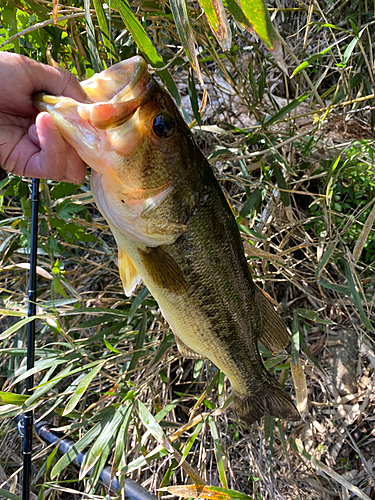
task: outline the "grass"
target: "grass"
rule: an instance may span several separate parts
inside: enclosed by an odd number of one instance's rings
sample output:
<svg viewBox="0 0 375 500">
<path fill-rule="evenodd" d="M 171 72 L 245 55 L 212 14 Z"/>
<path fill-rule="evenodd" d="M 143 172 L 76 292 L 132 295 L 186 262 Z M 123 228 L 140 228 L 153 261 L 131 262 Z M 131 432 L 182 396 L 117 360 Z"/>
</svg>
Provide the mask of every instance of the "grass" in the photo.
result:
<svg viewBox="0 0 375 500">
<path fill-rule="evenodd" d="M 303 411 L 303 421 L 293 425 L 266 418 L 250 428 L 239 422 L 230 404 L 227 380 L 211 363 L 181 359 L 171 333 L 154 300 L 141 285 L 130 300 L 124 296 L 118 275 L 114 239 L 93 203 L 88 183 L 75 188 L 43 180 L 41 192 L 39 250 L 36 395 L 26 404 L 89 450 L 82 483 L 73 467 L 35 442 L 33 498 L 82 498 L 82 490 L 103 497 L 106 493 L 96 482 L 98 469 L 106 460 L 153 492 L 165 487 L 162 496 L 194 497 L 188 477 L 206 483 L 206 496 L 220 496 L 209 487 L 222 487 L 220 495 L 234 498 L 239 491 L 254 499 L 295 498 L 375 498 L 374 355 L 374 189 L 373 31 L 374 13 L 366 2 L 313 2 L 309 5 L 285 0 L 269 10 L 284 41 L 284 58 L 289 74 L 305 62 L 290 80 L 254 37 L 228 17 L 233 38 L 231 52 L 223 54 L 196 6 L 188 3 L 194 35 L 201 50 L 199 61 L 209 100 L 202 118 L 202 126 L 193 125 L 194 136 L 211 163 L 235 213 L 255 281 L 271 295 L 292 334 L 291 349 L 277 358 L 263 352 L 266 365 L 294 392 Z M 30 218 L 30 181 L 13 177 L 2 183 L 0 226 L 1 389 L 11 399 L 1 406 L 0 487 L 20 494 L 20 440 L 9 417 L 22 410 L 15 393 L 22 393 L 25 365 L 25 317 L 28 282 L 28 242 Z M 137 3 L 136 14 L 174 77 L 188 121 L 198 120 L 202 86 L 191 77 L 168 3 Z M 59 28 L 49 24 L 42 29 L 28 31 L 4 47 L 44 60 L 47 43 L 52 42 L 52 53 L 80 77 L 91 76 L 96 59 L 92 43 L 87 42 L 84 17 L 73 17 Z M 91 11 L 100 61 L 109 64 L 134 54 L 137 48 L 114 10 L 109 21 L 114 43 L 105 44 L 103 19 L 99 38 L 98 17 Z M 12 36 L 13 17 L 20 33 L 37 22 L 47 23 L 50 2 L 31 6 L 24 2 L 12 10 L 2 6 L 1 38 Z M 83 14 L 80 4 L 61 7 L 60 15 Z"/>
</svg>

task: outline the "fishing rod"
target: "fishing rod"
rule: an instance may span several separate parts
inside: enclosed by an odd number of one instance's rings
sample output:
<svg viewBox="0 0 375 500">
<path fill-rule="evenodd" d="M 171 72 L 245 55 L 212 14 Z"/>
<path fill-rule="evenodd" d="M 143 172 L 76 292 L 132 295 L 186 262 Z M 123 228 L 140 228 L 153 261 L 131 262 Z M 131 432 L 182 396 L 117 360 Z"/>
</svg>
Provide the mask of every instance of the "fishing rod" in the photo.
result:
<svg viewBox="0 0 375 500">
<path fill-rule="evenodd" d="M 42 420 L 34 423 L 34 426 L 36 433 L 46 444 L 53 445 L 53 447 L 58 447 L 58 452 L 62 455 L 66 453 L 76 445 L 75 441 L 66 437 L 61 433 L 51 430 L 51 426 L 46 421 Z M 130 500 L 158 500 L 157 496 L 151 493 L 136 482 L 129 478 L 125 478 L 124 491 L 125 499 Z M 111 466 L 107 465 L 103 469 L 100 474 L 99 479 L 112 493 L 120 493 L 121 487 L 118 478 L 113 475 L 113 471 Z M 73 461 L 76 466 L 80 467 L 84 460 L 87 453 L 80 452 Z M 19 415 L 13 418 L 19 425 L 22 420 L 22 415 Z"/>
<path fill-rule="evenodd" d="M 23 457 L 23 469 L 22 500 L 30 500 L 31 484 L 32 433 L 34 427 L 38 436 L 46 443 L 58 448 L 59 453 L 64 454 L 70 450 L 75 444 L 73 440 L 66 438 L 61 434 L 52 431 L 50 425 L 44 421 L 34 422 L 33 409 L 14 418 L 23 437 L 22 447 Z M 28 300 L 28 318 L 36 315 L 36 277 L 37 255 L 38 216 L 39 194 L 39 179 L 32 178 L 32 204 L 30 250 L 30 270 Z M 157 500 L 157 497 L 131 479 L 125 479 L 124 494 L 126 500 Z M 33 369 L 35 361 L 35 318 L 28 323 L 27 348 L 27 370 Z M 109 465 L 102 469 L 99 479 L 112 493 L 118 493 L 121 488 L 120 484 L 116 476 L 112 477 L 112 469 Z M 26 377 L 26 395 L 30 396 L 33 392 L 34 382 L 34 375 Z M 73 462 L 80 467 L 87 453 L 79 453 Z M 0 166 L 0 181 L 7 175 Z M 20 425 L 23 421 L 22 430 Z"/>
<path fill-rule="evenodd" d="M 28 318 L 36 315 L 36 277 L 37 255 L 38 214 L 39 194 L 39 179 L 32 178 L 32 203 L 31 226 L 30 251 L 30 270 L 28 300 Z M 29 500 L 31 488 L 31 469 L 32 447 L 33 413 L 33 409 L 24 413 L 23 426 L 23 441 L 22 445 L 23 463 L 22 500 Z M 27 346 L 27 365 L 26 370 L 30 370 L 34 367 L 35 355 L 35 318 L 28 323 Z M 26 395 L 30 396 L 33 392 L 34 380 L 34 375 L 32 374 L 26 378 Z"/>
</svg>

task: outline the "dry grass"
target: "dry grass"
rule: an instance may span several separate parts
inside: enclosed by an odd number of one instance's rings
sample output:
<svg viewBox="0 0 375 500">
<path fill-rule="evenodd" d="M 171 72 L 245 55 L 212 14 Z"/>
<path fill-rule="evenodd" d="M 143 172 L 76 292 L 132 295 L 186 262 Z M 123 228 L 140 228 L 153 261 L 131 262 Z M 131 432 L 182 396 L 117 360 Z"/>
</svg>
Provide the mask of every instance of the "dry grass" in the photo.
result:
<svg viewBox="0 0 375 500">
<path fill-rule="evenodd" d="M 235 41 L 240 50 L 223 60 L 207 38 L 207 30 L 201 29 L 197 38 L 208 45 L 214 60 L 201 65 L 211 100 L 203 118 L 203 128 L 194 127 L 195 138 L 210 160 L 227 197 L 239 218 L 246 252 L 256 281 L 274 298 L 285 321 L 293 333 L 293 352 L 297 351 L 304 376 L 295 373 L 294 384 L 301 404 L 308 397 L 302 421 L 295 424 L 264 420 L 249 428 L 239 422 L 232 407 L 222 410 L 228 402 L 228 384 L 211 363 L 184 360 L 178 355 L 171 333 L 150 295 L 131 308 L 141 295 L 126 300 L 120 286 L 113 238 L 92 203 L 86 186 L 76 191 L 70 201 L 83 209 L 67 218 L 98 238 L 97 242 L 64 242 L 64 231 L 54 231 L 49 222 L 50 214 L 56 214 L 62 199 L 48 199 L 51 183 L 44 183 L 42 206 L 46 206 L 40 238 L 45 253 L 40 253 L 38 265 L 50 274 L 38 275 L 39 304 L 51 317 L 38 323 L 37 344 L 37 360 L 49 354 L 54 360 L 77 353 L 77 360 L 70 358 L 48 375 L 50 380 L 68 365 L 75 369 L 105 357 L 106 364 L 92 382 L 72 414 L 60 416 L 81 375 L 68 373 L 45 393 L 36 404 L 36 411 L 78 439 L 124 399 L 142 401 L 153 416 L 168 407 L 169 411 L 156 417 L 177 452 L 159 452 L 155 459 L 151 453 L 158 445 L 156 428 L 145 427 L 140 406 L 135 404 L 124 439 L 121 470 L 150 490 L 187 484 L 195 473 L 211 486 L 226 486 L 257 499 L 322 499 L 375 498 L 375 408 L 374 299 L 374 230 L 367 221 L 375 196 L 371 122 L 373 110 L 368 83 L 373 86 L 373 28 L 366 28 L 345 67 L 338 67 L 352 38 L 350 18 L 359 30 L 374 19 L 366 2 L 303 3 L 285 0 L 274 4 L 275 21 L 285 41 L 285 61 L 290 72 L 300 63 L 333 44 L 333 48 L 291 81 L 268 59 L 264 82 L 265 91 L 259 99 L 265 53 L 252 36 L 237 29 Z M 24 314 L 27 291 L 27 270 L 18 266 L 29 263 L 20 240 L 27 230 L 25 215 L 16 196 L 9 194 L 5 201 L 1 227 L 1 307 Z M 66 469 L 56 478 L 50 479 L 51 466 L 45 463 L 47 452 L 35 440 L 35 474 L 46 464 L 33 490 L 37 494 L 45 481 L 44 498 L 83 498 L 79 490 L 90 491 L 90 480 L 78 484 L 73 467 Z M 9 419 L 1 424 L 0 481 L 19 494 L 20 441 Z M 22 391 L 22 382 L 14 385 L 14 374 L 24 362 L 23 352 L 11 350 L 25 346 L 23 329 L 4 339 L 0 356 L 2 390 Z M 155 43 L 160 46 L 169 37 L 168 51 L 177 53 L 179 43 L 171 21 L 151 9 L 146 16 Z M 304 92 L 310 92 L 310 98 L 269 126 L 263 122 Z M 186 112 L 192 114 L 186 88 L 187 71 L 178 67 L 174 74 Z M 289 353 L 276 365 L 277 375 L 293 393 Z M 262 199 L 243 214 L 245 202 L 258 186 Z M 189 441 L 192 446 L 182 466 L 178 461 Z M 52 274 L 56 257 L 64 268 L 64 273 Z M 2 331 L 16 319 L 3 314 Z M 49 234 L 60 244 L 51 256 Z M 350 80 L 359 73 L 363 79 L 351 88 Z M 356 189 L 355 203 L 348 189 Z M 39 384 L 45 372 L 36 375 Z M 254 84 L 248 75 L 251 66 Z M 162 32 L 159 21 L 166 23 Z M 61 295 L 60 283 L 67 297 Z M 362 178 L 352 174 L 361 171 Z"/>
</svg>

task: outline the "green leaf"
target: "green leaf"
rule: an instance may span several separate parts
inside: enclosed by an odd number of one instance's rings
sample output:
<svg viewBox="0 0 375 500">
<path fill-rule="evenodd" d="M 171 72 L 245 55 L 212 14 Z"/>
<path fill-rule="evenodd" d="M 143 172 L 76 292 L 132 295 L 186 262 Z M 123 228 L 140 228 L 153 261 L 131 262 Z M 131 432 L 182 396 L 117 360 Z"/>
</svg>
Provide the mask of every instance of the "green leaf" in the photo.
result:
<svg viewBox="0 0 375 500">
<path fill-rule="evenodd" d="M 144 286 L 137 295 L 133 301 L 133 302 L 128 314 L 129 315 L 128 322 L 129 323 L 131 323 L 135 313 L 138 308 L 142 303 L 149 293 L 149 292 L 146 286 Z"/>
<path fill-rule="evenodd" d="M 315 322 L 327 325 L 332 325 L 332 321 L 328 319 L 323 319 L 319 317 L 318 313 L 315 313 L 317 312 L 302 308 L 298 308 L 296 312 L 301 316 L 307 319 L 309 319 Z"/>
<path fill-rule="evenodd" d="M 216 459 L 220 479 L 221 483 L 224 488 L 228 488 L 226 477 L 226 469 L 224 464 L 222 448 L 220 444 L 219 439 L 217 428 L 215 423 L 212 417 L 208 417 L 208 422 L 210 427 L 213 440 Z"/>
<path fill-rule="evenodd" d="M 52 198 L 55 200 L 66 197 L 70 196 L 81 186 L 65 182 L 59 182 L 58 184 L 53 187 L 52 188 L 50 192 Z"/>
<path fill-rule="evenodd" d="M 222 1 L 220 0 L 200 0 L 203 9 L 210 25 L 212 31 L 217 40 L 224 51 L 229 51 L 231 47 L 232 41 L 232 37 L 229 25 Z"/>
<path fill-rule="evenodd" d="M 304 93 L 298 98 L 294 100 L 287 105 L 282 108 L 274 115 L 266 119 L 264 123 L 264 126 L 269 126 L 280 120 L 286 115 L 289 113 L 299 105 L 308 97 L 309 97 L 310 93 Z"/>
<path fill-rule="evenodd" d="M 84 461 L 82 464 L 79 478 L 82 479 L 94 466 L 104 453 L 108 456 L 113 442 L 116 437 L 119 428 L 126 413 L 127 407 L 120 406 L 116 411 L 111 419 L 108 419 L 102 427 L 101 432 L 90 449 L 87 453 Z"/>
<path fill-rule="evenodd" d="M 22 406 L 29 397 L 30 396 L 15 394 L 17 393 L 6 392 L 0 391 L 0 403 L 1 405 L 5 404 L 9 404 L 18 405 Z"/>
<path fill-rule="evenodd" d="M 41 315 L 34 315 L 36 316 L 31 316 L 23 319 L 19 321 L 13 325 L 3 332 L 0 336 L 0 340 L 3 340 L 7 338 L 22 327 L 27 324 L 38 319 L 38 320 L 42 320 L 43 316 Z"/>
<path fill-rule="evenodd" d="M 141 350 L 143 346 L 145 338 L 147 323 L 147 316 L 145 312 L 139 327 L 136 343 L 134 347 L 134 351 L 128 368 L 127 373 L 126 379 L 128 379 L 132 372 L 136 367 L 138 361 L 141 355 Z"/>
<path fill-rule="evenodd" d="M 246 201 L 240 212 L 239 216 L 243 218 L 245 217 L 249 214 L 253 207 L 261 201 L 261 190 L 257 187 Z"/>
<path fill-rule="evenodd" d="M 193 68 L 196 72 L 199 80 L 204 92 L 201 105 L 201 109 L 204 108 L 207 97 L 207 93 L 196 54 L 194 33 L 191 26 L 187 10 L 186 0 L 170 0 L 170 5 L 173 15 L 178 33 L 180 37 L 182 45 L 189 61 Z"/>
<path fill-rule="evenodd" d="M 3 499 L 16 500 L 21 500 L 21 497 L 10 492 L 9 491 L 2 488 L 0 488 L 0 497 L 5 498 Z"/>
<path fill-rule="evenodd" d="M 81 380 L 73 394 L 69 400 L 63 412 L 63 416 L 68 415 L 72 411 L 73 411 L 83 396 L 88 387 L 91 382 L 103 367 L 106 361 L 102 361 L 95 367 Z"/>
<path fill-rule="evenodd" d="M 164 432 L 159 424 L 156 420 L 141 401 L 138 401 L 138 413 L 141 420 L 147 429 L 158 442 L 160 444 L 169 452 L 174 451 L 171 445 L 167 439 Z"/>
<path fill-rule="evenodd" d="M 112 420 L 113 414 L 111 414 L 106 416 L 103 420 L 95 424 L 89 431 L 85 433 L 83 437 L 77 441 L 71 449 L 65 454 L 60 459 L 53 468 L 51 472 L 51 479 L 55 478 L 61 471 L 67 467 L 70 463 L 74 461 L 78 454 L 85 450 L 90 444 L 99 434 L 108 422 Z"/>
<path fill-rule="evenodd" d="M 373 333 L 375 330 L 370 321 L 366 315 L 362 306 L 360 293 L 357 288 L 356 281 L 354 278 L 356 275 L 354 268 L 350 264 L 346 258 L 344 261 L 345 270 L 345 274 L 347 278 L 349 291 L 350 292 L 350 296 L 355 306 L 364 325 Z"/>
<path fill-rule="evenodd" d="M 178 33 L 183 47 L 190 63 L 195 71 L 197 71 L 199 66 L 195 51 L 195 39 L 193 31 L 190 22 L 187 10 L 186 0 L 170 0 L 170 5 L 173 15 Z"/>
<path fill-rule="evenodd" d="M 359 39 L 355 37 L 349 44 L 346 49 L 344 53 L 342 63 L 340 64 L 346 65 L 353 51 L 359 40 Z"/>
<path fill-rule="evenodd" d="M 182 455 L 182 460 L 185 460 L 193 445 L 198 435 L 202 428 L 204 422 L 202 419 L 196 426 L 193 432 L 185 446 Z"/>
<path fill-rule="evenodd" d="M 134 404 L 130 403 L 126 407 L 126 409 L 117 435 L 115 448 L 114 459 L 119 468 L 125 467 L 125 448 L 127 437 L 127 433 L 128 429 L 134 409 Z"/>
<path fill-rule="evenodd" d="M 277 183 L 277 184 L 279 188 L 280 197 L 285 207 L 289 207 L 291 204 L 290 197 L 290 193 L 288 192 L 288 188 L 283 174 L 281 168 L 280 168 L 276 166 L 274 170 Z"/>
<path fill-rule="evenodd" d="M 187 86 L 191 105 L 193 110 L 194 116 L 199 126 L 201 125 L 201 116 L 199 112 L 199 106 L 197 93 L 195 84 L 194 79 L 192 68 L 190 68 L 189 71 Z"/>
<path fill-rule="evenodd" d="M 84 4 L 86 24 L 88 44 L 89 51 L 91 62 L 93 68 L 95 73 L 99 73 L 99 72 L 103 71 L 103 66 L 101 62 L 98 50 L 97 45 L 93 23 L 91 18 L 90 5 L 90 0 L 84 0 Z"/>
<path fill-rule="evenodd" d="M 111 31 L 109 29 L 109 24 L 104 10 L 103 5 L 101 0 L 93 0 L 94 7 L 96 12 L 98 22 L 102 37 L 103 42 L 108 52 L 110 60 L 113 64 L 118 62 L 118 58 L 115 45 L 113 39 Z"/>
<path fill-rule="evenodd" d="M 336 247 L 336 242 L 328 246 L 327 250 L 325 252 L 322 256 L 317 265 L 315 273 L 315 278 L 318 278 L 323 270 L 327 264 L 330 258 Z"/>
<path fill-rule="evenodd" d="M 163 68 L 165 64 L 161 57 L 160 57 L 144 29 L 133 13 L 127 0 L 111 0 L 111 8 L 118 10 L 127 28 L 133 37 L 135 42 L 144 56 L 154 68 Z M 178 106 L 180 106 L 181 102 L 177 86 L 166 68 L 162 70 L 158 71 L 158 73 L 172 96 L 175 100 Z"/>
</svg>

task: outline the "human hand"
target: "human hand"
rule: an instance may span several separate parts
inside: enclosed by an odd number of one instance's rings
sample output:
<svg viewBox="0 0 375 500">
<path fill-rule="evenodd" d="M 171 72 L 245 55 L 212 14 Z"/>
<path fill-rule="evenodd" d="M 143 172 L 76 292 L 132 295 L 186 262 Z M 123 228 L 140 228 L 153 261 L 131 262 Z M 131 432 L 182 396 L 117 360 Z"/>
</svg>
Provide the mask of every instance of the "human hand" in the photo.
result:
<svg viewBox="0 0 375 500">
<path fill-rule="evenodd" d="M 37 62 L 27 57 L 12 53 L 0 52 L 0 167 L 6 171 L 19 175 L 40 178 L 45 178 L 78 184 L 83 180 L 86 174 L 86 166 L 74 149 L 63 138 L 55 125 L 51 116 L 47 112 L 39 113 L 33 104 L 32 97 L 36 92 L 46 92 L 50 94 L 71 97 L 81 102 L 88 98 L 73 74 Z"/>
</svg>

